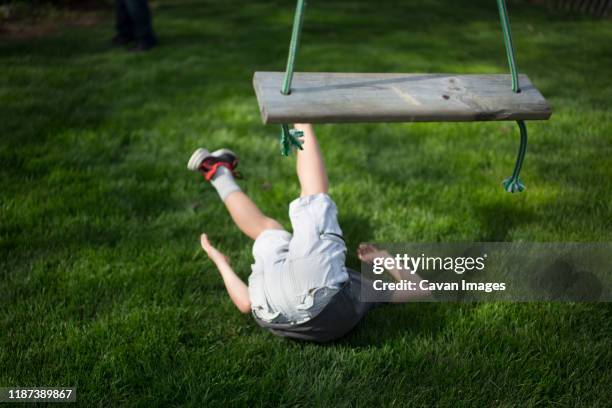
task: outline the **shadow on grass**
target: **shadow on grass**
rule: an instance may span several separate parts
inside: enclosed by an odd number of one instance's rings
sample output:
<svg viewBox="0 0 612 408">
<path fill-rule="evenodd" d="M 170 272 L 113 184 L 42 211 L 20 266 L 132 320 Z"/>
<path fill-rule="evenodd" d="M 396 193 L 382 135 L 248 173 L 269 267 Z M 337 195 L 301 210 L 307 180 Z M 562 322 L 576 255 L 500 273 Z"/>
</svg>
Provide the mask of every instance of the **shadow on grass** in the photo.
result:
<svg viewBox="0 0 612 408">
<path fill-rule="evenodd" d="M 360 263 L 355 250 L 361 242 L 367 242 L 371 240 L 373 227 L 372 228 L 371 220 L 365 217 L 352 214 L 347 211 L 340 217 L 339 221 L 346 243 L 348 250 L 346 264 L 346 266 L 359 272 L 360 268 Z"/>
<path fill-rule="evenodd" d="M 511 240 L 509 232 L 522 225 L 528 224 L 536 220 L 536 209 L 528 209 L 517 205 L 513 199 L 508 201 L 497 201 L 479 205 L 474 211 L 474 215 L 479 218 L 481 225 L 481 232 L 479 236 L 474 238 L 474 242 L 503 242 Z"/>
<path fill-rule="evenodd" d="M 399 339 L 434 339 L 443 332 L 447 326 L 465 317 L 466 312 L 475 309 L 478 304 L 453 304 L 431 303 L 400 303 L 396 304 L 386 304 L 375 308 L 367 314 L 363 321 L 350 333 L 345 337 L 331 344 L 341 344 L 356 348 L 367 347 L 383 347 L 387 344 L 396 344 Z"/>
</svg>

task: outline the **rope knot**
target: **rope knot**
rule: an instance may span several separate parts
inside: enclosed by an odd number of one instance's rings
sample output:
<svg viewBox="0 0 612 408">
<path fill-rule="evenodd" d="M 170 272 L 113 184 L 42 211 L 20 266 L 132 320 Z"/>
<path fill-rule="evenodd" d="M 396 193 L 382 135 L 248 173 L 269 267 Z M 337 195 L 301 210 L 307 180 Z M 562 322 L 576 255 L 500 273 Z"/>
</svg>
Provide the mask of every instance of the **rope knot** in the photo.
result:
<svg viewBox="0 0 612 408">
<path fill-rule="evenodd" d="M 282 156 L 289 156 L 293 148 L 303 150 L 302 145 L 303 142 L 297 138 L 304 136 L 303 135 L 303 132 L 295 129 L 289 129 L 289 125 L 283 124 L 281 127 L 280 143 L 281 151 Z"/>
<path fill-rule="evenodd" d="M 526 188 L 525 186 L 520 179 L 520 178 L 509 177 L 502 182 L 503 187 L 506 192 L 514 193 L 517 192 L 523 192 Z"/>
</svg>

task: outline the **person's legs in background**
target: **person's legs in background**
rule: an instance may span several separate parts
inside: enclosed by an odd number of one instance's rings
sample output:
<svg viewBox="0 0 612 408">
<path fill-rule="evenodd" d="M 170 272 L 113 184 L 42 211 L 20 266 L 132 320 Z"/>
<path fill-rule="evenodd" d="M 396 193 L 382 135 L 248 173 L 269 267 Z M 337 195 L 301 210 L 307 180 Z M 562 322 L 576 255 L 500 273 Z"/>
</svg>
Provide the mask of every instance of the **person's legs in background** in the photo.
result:
<svg viewBox="0 0 612 408">
<path fill-rule="evenodd" d="M 126 45 L 135 39 L 134 24 L 131 17 L 125 0 L 115 0 L 116 33 L 116 35 L 112 41 L 114 45 Z"/>
<path fill-rule="evenodd" d="M 130 16 L 133 22 L 136 45 L 133 49 L 133 51 L 145 51 L 157 45 L 157 39 L 153 31 L 151 14 L 148 3 L 148 0 L 124 0 Z"/>
</svg>

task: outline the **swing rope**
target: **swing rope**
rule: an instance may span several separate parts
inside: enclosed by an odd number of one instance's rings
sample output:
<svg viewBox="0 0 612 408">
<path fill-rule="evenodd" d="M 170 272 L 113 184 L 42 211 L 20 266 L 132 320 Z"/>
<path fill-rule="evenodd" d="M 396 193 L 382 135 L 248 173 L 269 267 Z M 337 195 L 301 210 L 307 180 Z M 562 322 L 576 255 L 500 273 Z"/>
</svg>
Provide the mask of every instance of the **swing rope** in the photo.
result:
<svg viewBox="0 0 612 408">
<path fill-rule="evenodd" d="M 521 92 L 520 87 L 515 53 L 512 38 L 509 19 L 505 0 L 497 0 L 507 57 L 512 79 L 512 88 L 513 92 L 517 93 Z M 502 184 L 505 190 L 512 193 L 517 192 L 521 192 L 525 190 L 525 186 L 522 182 L 519 177 L 521 169 L 526 153 L 528 136 L 526 124 L 522 119 L 517 122 L 520 132 L 520 145 L 512 176 L 504 180 Z"/>
<path fill-rule="evenodd" d="M 284 79 L 281 89 L 281 94 L 288 95 L 291 93 L 291 85 L 293 77 L 295 61 L 299 45 L 305 6 L 305 0 L 298 0 L 295 13 L 287 63 Z M 298 138 L 303 136 L 303 132 L 294 129 L 290 129 L 288 124 L 282 124 L 280 137 L 281 155 L 288 156 L 293 148 L 302 149 L 302 142 Z"/>
<path fill-rule="evenodd" d="M 281 90 L 282 95 L 289 95 L 291 92 L 291 85 L 293 77 L 295 61 L 297 53 L 299 47 L 300 37 L 303 21 L 303 17 L 305 6 L 305 0 L 298 0 L 297 2 L 292 31 L 292 35 L 289 50 L 285 75 Z"/>
</svg>

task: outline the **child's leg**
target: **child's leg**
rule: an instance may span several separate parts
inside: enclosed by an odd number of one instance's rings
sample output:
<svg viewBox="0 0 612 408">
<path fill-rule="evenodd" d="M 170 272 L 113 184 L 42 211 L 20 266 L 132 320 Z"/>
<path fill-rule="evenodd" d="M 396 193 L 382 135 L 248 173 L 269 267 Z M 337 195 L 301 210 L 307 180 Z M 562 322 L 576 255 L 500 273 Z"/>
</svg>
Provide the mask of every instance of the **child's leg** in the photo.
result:
<svg viewBox="0 0 612 408">
<path fill-rule="evenodd" d="M 240 230 L 254 240 L 266 229 L 284 229 L 278 222 L 264 215 L 250 199 L 247 195 L 242 192 L 234 177 L 234 169 L 238 162 L 236 155 L 228 149 L 220 149 L 212 153 L 200 147 L 192 155 L 187 166 L 191 170 L 200 172 L 209 180 L 228 210 L 232 218 Z"/>
<path fill-rule="evenodd" d="M 282 230 L 284 229 L 280 223 L 275 220 L 264 215 L 244 192 L 240 191 L 235 191 L 225 198 L 224 203 L 235 223 L 242 232 L 254 240 L 265 230 L 270 229 L 277 229 Z"/>
<path fill-rule="evenodd" d="M 301 196 L 305 196 L 328 192 L 328 180 L 322 154 L 313 129 L 310 124 L 295 124 L 295 128 L 303 132 L 303 150 L 297 150 L 297 172 L 301 187 Z"/>
</svg>

